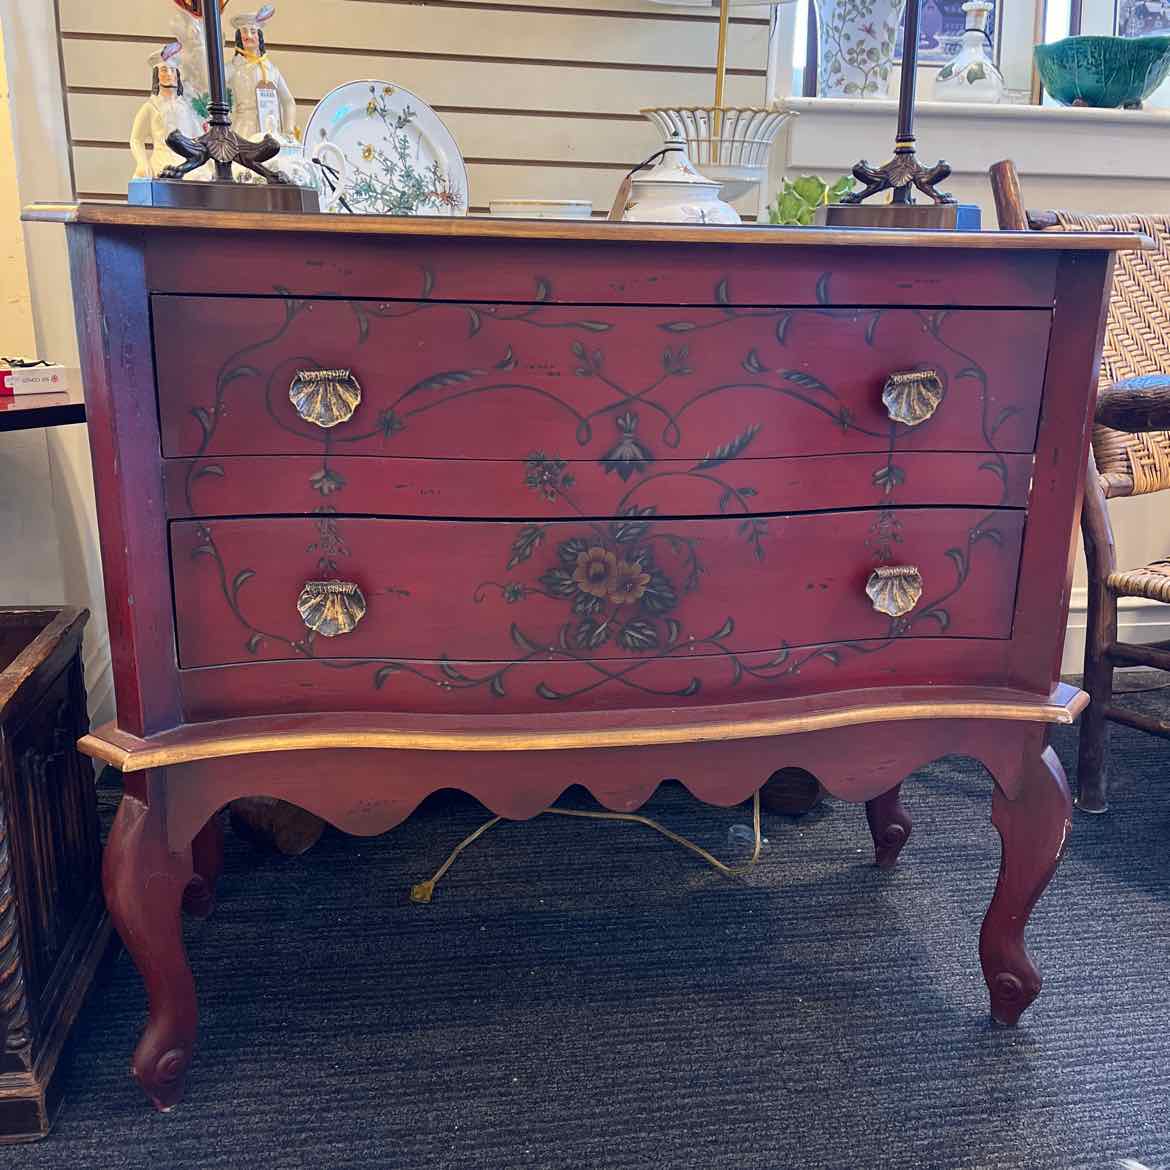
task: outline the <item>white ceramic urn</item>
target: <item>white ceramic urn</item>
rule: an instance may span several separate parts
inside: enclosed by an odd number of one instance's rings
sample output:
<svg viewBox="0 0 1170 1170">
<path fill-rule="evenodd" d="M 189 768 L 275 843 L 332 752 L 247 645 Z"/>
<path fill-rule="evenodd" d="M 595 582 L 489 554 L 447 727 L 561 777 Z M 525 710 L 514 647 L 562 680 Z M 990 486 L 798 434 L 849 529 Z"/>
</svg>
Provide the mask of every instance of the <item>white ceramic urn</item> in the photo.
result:
<svg viewBox="0 0 1170 1170">
<path fill-rule="evenodd" d="M 741 220 L 735 209 L 719 198 L 721 183 L 707 179 L 690 162 L 682 136 L 673 134 L 666 139 L 661 158 L 649 169 L 635 174 L 631 180 L 630 192 L 622 218 L 627 221 L 657 223 L 714 224 L 739 224 Z"/>
</svg>

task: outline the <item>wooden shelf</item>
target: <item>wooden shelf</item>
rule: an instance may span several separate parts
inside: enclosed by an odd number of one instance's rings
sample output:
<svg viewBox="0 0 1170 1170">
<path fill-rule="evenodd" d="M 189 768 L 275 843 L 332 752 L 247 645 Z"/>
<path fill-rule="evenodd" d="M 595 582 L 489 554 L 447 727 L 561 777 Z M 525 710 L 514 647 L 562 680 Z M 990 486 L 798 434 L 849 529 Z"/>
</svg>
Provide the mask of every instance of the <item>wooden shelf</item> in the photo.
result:
<svg viewBox="0 0 1170 1170">
<path fill-rule="evenodd" d="M 0 432 L 6 432 L 82 423 L 86 421 L 83 393 L 79 389 L 66 393 L 55 393 L 38 395 L 0 396 Z"/>
</svg>

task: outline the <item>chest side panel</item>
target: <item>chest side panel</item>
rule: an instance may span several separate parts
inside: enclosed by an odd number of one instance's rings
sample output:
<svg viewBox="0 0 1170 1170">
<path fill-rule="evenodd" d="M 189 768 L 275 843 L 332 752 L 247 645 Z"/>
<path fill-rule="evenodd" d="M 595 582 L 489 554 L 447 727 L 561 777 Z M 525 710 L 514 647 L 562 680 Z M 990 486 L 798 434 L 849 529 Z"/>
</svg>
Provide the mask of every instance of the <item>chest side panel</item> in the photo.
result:
<svg viewBox="0 0 1170 1170">
<path fill-rule="evenodd" d="M 1021 565 L 1012 660 L 1005 682 L 1026 689 L 1046 692 L 1059 677 L 1077 547 L 1076 528 L 1079 519 L 1113 263 L 1110 254 L 1065 253 L 1061 261 L 1029 507 L 1028 533 Z"/>
<path fill-rule="evenodd" d="M 147 734 L 173 726 L 180 718 L 158 420 L 148 290 L 140 235 L 70 226 L 69 235 L 70 258 L 93 469 L 117 712 L 121 727 L 136 734 Z"/>
</svg>

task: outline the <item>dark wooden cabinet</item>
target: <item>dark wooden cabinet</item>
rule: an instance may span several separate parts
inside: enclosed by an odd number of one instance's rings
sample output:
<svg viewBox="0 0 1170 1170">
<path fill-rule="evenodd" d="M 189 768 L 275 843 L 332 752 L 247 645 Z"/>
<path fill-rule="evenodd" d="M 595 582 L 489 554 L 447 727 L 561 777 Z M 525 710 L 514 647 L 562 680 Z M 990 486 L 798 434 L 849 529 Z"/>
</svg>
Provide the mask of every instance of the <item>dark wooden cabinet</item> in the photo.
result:
<svg viewBox="0 0 1170 1170">
<path fill-rule="evenodd" d="M 100 886 L 101 854 L 92 762 L 77 750 L 77 740 L 89 729 L 79 647 L 88 613 L 77 610 L 0 608 L 0 1027 L 0 1142 L 44 1137 L 61 1099 L 62 1060 L 71 1028 L 111 935 Z"/>
<path fill-rule="evenodd" d="M 530 817 L 576 782 L 612 809 L 633 810 L 668 776 L 714 804 L 739 803 L 786 769 L 800 769 L 842 799 L 865 803 L 879 865 L 893 865 L 911 830 L 899 789 L 906 774 L 944 753 L 968 753 L 988 766 L 1005 859 L 979 945 L 994 1018 L 1013 1024 L 1041 988 L 1022 936 L 1029 912 L 1055 870 L 1069 827 L 1070 796 L 1045 728 L 1075 718 L 1085 697 L 1057 680 L 1111 253 L 1143 244 L 1129 236 L 915 233 L 210 214 L 85 205 L 30 214 L 68 221 L 114 649 L 118 722 L 85 738 L 85 750 L 123 769 L 126 788 L 104 867 L 110 910 L 146 981 L 152 1009 L 132 1067 L 156 1106 L 178 1101 L 196 1035 L 195 991 L 178 930 L 180 906 L 207 913 L 219 864 L 216 811 L 241 796 L 288 800 L 352 833 L 383 833 L 439 787 L 462 787 L 504 817 Z"/>
</svg>

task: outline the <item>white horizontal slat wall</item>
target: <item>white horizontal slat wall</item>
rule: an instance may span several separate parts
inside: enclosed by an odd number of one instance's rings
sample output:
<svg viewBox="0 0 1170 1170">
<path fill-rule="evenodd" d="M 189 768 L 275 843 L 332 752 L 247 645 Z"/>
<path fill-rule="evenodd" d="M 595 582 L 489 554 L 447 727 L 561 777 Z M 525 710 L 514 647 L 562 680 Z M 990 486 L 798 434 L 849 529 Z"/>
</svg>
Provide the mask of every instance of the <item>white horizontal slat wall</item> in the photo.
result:
<svg viewBox="0 0 1170 1170">
<path fill-rule="evenodd" d="M 472 211 L 481 211 L 496 197 L 589 198 L 598 214 L 607 210 L 624 171 L 656 148 L 657 134 L 638 109 L 650 105 L 711 103 L 718 18 L 713 11 L 665 8 L 642 0 L 594 0 L 587 8 L 578 0 L 435 0 L 279 0 L 268 34 L 269 47 L 296 96 L 302 127 L 319 98 L 341 82 L 367 78 L 387 81 L 410 90 L 432 105 L 450 128 L 468 164 Z M 91 0 L 58 0 L 62 56 L 76 189 L 81 198 L 123 198 L 132 163 L 124 140 L 150 80 L 145 58 L 169 39 L 175 6 L 167 0 L 121 0 L 96 6 Z M 734 18 L 729 38 L 728 104 L 758 104 L 764 100 L 769 24 L 762 9 Z M 244 7 L 247 0 L 232 0 L 225 17 Z"/>
</svg>

